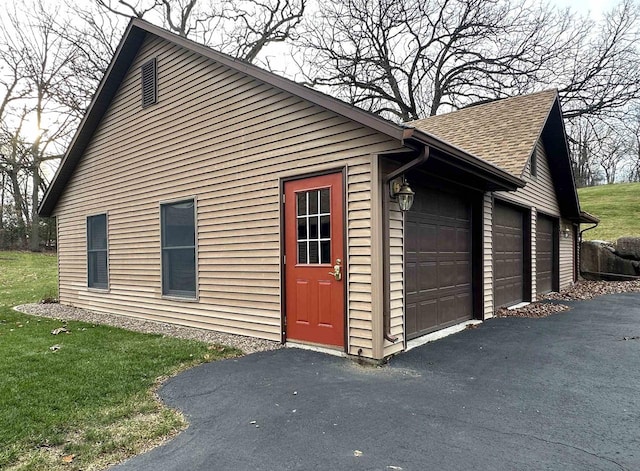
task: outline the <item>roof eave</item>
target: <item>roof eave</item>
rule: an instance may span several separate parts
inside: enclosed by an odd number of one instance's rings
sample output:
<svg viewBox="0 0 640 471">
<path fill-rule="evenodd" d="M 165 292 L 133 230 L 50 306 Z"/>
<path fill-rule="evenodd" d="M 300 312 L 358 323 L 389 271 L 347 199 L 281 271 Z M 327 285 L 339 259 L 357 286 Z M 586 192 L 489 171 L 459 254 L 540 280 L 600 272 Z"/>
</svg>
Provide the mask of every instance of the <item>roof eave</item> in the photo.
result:
<svg viewBox="0 0 640 471">
<path fill-rule="evenodd" d="M 582 224 L 588 224 L 586 223 L 593 224 L 599 224 L 600 220 L 597 216 L 591 214 L 585 211 L 580 211 L 579 219 L 576 221 Z"/>
<path fill-rule="evenodd" d="M 406 128 L 404 132 L 404 140 L 416 140 L 422 144 L 439 150 L 466 164 L 475 169 L 479 172 L 491 177 L 497 186 L 495 191 L 512 191 L 525 186 L 526 182 L 506 171 L 490 163 L 428 133 L 417 128 Z"/>
</svg>

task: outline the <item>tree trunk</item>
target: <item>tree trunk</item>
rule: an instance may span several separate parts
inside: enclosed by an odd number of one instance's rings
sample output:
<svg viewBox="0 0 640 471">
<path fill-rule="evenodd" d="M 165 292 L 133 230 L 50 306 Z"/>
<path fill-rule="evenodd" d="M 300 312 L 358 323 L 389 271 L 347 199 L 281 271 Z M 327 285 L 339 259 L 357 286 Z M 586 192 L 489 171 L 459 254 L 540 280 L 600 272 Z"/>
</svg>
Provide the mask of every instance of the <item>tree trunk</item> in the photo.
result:
<svg viewBox="0 0 640 471">
<path fill-rule="evenodd" d="M 12 171 L 7 175 L 11 184 L 15 215 L 16 216 L 17 232 L 21 241 L 20 245 L 24 248 L 26 248 L 26 230 L 24 208 L 24 201 L 19 181 L 18 175 L 16 171 Z"/>
<path fill-rule="evenodd" d="M 0 231 L 5 228 L 4 227 L 4 210 L 5 194 L 6 176 L 4 172 L 2 172 L 2 180 L 0 190 Z"/>
<path fill-rule="evenodd" d="M 32 252 L 36 252 L 40 251 L 39 216 L 38 212 L 39 200 L 40 177 L 39 168 L 39 159 L 34 151 L 34 165 L 32 177 L 31 214 L 31 232 L 29 244 L 29 248 Z"/>
</svg>

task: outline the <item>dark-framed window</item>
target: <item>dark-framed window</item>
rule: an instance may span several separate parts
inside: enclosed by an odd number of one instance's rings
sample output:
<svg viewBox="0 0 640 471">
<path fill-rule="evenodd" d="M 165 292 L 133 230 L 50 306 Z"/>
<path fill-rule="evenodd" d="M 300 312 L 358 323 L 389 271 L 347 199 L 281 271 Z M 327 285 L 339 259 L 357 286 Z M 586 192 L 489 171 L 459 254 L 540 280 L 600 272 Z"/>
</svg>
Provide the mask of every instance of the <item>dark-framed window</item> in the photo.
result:
<svg viewBox="0 0 640 471">
<path fill-rule="evenodd" d="M 141 67 L 141 77 L 142 99 L 142 106 L 145 107 L 155 104 L 157 101 L 157 62 L 155 57 L 145 62 Z"/>
<path fill-rule="evenodd" d="M 87 217 L 87 280 L 89 288 L 108 289 L 109 285 L 108 274 L 108 253 L 107 230 L 107 214 L 100 214 Z"/>
<path fill-rule="evenodd" d="M 162 262 L 162 295 L 196 299 L 196 245 L 195 222 L 195 199 L 189 199 L 180 201 L 161 204 L 161 240 Z"/>
</svg>

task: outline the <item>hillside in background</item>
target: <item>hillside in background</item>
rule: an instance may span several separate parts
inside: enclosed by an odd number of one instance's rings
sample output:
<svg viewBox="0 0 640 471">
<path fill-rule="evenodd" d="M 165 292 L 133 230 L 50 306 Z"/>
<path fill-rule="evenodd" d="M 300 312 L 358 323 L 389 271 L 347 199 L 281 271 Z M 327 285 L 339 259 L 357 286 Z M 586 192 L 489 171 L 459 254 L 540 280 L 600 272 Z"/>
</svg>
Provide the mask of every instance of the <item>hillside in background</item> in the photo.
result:
<svg viewBox="0 0 640 471">
<path fill-rule="evenodd" d="M 588 231 L 583 234 L 584 240 L 606 240 L 613 241 L 622 236 L 640 236 L 640 183 L 627 183 L 580 188 L 578 191 L 581 209 L 598 217 L 601 221 L 597 228 Z M 589 225 L 583 225 L 583 229 Z"/>
</svg>

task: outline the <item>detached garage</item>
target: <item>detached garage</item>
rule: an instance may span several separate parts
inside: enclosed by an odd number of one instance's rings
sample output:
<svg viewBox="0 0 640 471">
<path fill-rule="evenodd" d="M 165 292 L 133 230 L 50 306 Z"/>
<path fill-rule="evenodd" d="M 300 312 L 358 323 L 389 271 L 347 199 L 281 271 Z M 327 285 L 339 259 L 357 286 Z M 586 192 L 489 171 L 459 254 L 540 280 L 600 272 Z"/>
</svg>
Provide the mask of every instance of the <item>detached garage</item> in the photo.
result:
<svg viewBox="0 0 640 471">
<path fill-rule="evenodd" d="M 575 239 L 581 215 L 572 176 L 558 96 L 555 90 L 506 99 L 400 125 L 141 21 L 133 18 L 40 206 L 40 214 L 58 219 L 59 302 L 91 310 L 323 348 L 364 358 L 381 359 L 406 349 L 408 340 L 472 319 L 488 319 L 498 308 L 536 299 L 538 295 L 574 282 Z M 96 227 L 103 257 L 93 258 Z M 152 82 L 141 80 L 149 66 L 155 68 Z M 149 88 L 155 91 L 153 103 L 142 102 Z"/>
</svg>

